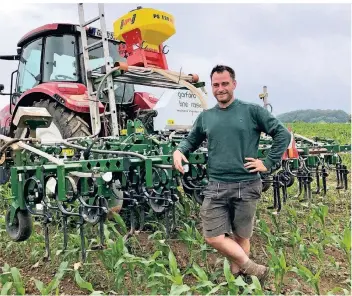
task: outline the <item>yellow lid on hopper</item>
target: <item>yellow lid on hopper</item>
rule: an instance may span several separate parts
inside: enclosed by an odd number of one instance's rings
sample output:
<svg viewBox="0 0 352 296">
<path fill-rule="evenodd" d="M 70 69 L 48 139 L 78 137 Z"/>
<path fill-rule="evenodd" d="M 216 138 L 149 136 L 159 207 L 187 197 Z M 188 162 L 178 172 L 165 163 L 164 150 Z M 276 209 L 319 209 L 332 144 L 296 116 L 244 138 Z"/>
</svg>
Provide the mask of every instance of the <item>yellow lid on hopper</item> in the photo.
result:
<svg viewBox="0 0 352 296">
<path fill-rule="evenodd" d="M 133 10 L 116 20 L 113 25 L 114 29 L 114 37 L 119 40 L 126 42 L 126 41 L 123 35 L 133 30 L 138 29 L 141 31 L 141 38 L 144 43 L 143 47 L 147 46 L 151 48 L 157 49 L 159 45 L 166 41 L 169 38 L 176 32 L 174 24 L 174 20 L 172 15 L 162 11 L 154 9 L 148 8 L 138 8 L 135 10 Z"/>
</svg>

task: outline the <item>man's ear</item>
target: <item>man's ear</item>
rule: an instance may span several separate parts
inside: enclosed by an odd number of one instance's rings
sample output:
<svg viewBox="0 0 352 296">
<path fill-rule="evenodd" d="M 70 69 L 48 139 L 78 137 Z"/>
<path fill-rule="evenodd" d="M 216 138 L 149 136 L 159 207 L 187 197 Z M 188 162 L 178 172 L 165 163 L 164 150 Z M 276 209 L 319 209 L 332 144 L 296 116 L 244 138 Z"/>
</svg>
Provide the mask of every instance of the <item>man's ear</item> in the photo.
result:
<svg viewBox="0 0 352 296">
<path fill-rule="evenodd" d="M 235 79 L 233 82 L 233 89 L 235 89 L 237 85 L 237 81 Z"/>
</svg>

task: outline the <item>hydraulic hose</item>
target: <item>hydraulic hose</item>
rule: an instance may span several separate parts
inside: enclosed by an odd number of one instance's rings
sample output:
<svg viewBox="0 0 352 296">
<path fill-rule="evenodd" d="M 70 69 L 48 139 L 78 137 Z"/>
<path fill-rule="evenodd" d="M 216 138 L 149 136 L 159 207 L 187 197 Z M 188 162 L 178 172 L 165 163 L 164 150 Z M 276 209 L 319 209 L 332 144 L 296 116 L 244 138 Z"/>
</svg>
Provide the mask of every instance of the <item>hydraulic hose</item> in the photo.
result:
<svg viewBox="0 0 352 296">
<path fill-rule="evenodd" d="M 62 160 L 55 157 L 51 155 L 33 147 L 22 142 L 22 140 L 25 140 L 26 141 L 31 139 L 19 139 L 19 141 L 16 141 L 17 145 L 22 148 L 37 154 L 38 155 L 47 159 L 51 162 L 58 165 L 62 165 L 64 164 Z M 4 141 L 8 142 L 15 139 L 2 135 L 0 135 L 0 140 L 4 140 Z M 34 140 L 33 138 L 32 141 Z"/>
</svg>

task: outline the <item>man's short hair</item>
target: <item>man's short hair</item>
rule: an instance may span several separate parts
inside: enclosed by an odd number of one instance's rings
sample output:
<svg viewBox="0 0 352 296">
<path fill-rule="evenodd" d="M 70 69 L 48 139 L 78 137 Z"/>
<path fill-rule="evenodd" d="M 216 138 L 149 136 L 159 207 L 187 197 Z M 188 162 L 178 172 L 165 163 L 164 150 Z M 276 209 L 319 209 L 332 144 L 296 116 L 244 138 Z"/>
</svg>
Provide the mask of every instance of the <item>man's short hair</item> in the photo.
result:
<svg viewBox="0 0 352 296">
<path fill-rule="evenodd" d="M 211 80 L 212 78 L 212 77 L 215 72 L 218 73 L 224 73 L 222 72 L 227 71 L 229 72 L 232 79 L 235 80 L 235 72 L 231 67 L 224 65 L 216 65 L 212 70 L 210 76 Z"/>
</svg>

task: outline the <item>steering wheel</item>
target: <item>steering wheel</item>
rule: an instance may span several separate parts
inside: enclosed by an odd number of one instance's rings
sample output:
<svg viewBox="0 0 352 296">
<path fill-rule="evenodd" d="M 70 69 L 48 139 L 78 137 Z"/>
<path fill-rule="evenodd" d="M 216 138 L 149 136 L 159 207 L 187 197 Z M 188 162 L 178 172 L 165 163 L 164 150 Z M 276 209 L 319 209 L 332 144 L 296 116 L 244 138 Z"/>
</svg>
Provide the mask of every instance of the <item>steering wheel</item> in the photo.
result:
<svg viewBox="0 0 352 296">
<path fill-rule="evenodd" d="M 55 79 L 60 79 L 60 77 L 66 80 L 72 80 L 70 81 L 74 80 L 75 80 L 75 79 L 69 76 L 61 74 L 57 75 L 56 75 L 54 79 L 57 80 Z"/>
</svg>

